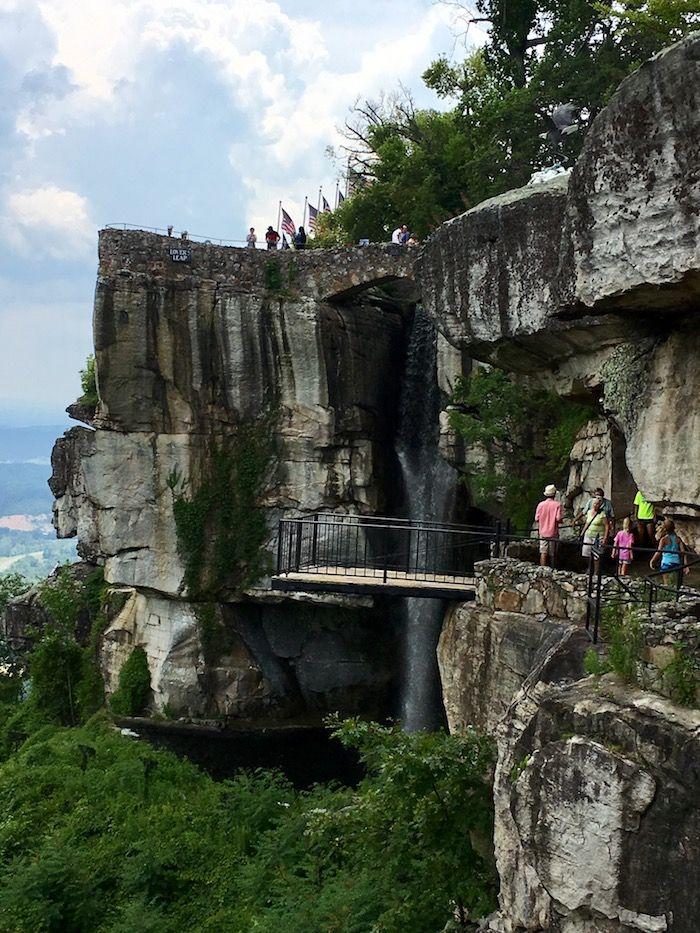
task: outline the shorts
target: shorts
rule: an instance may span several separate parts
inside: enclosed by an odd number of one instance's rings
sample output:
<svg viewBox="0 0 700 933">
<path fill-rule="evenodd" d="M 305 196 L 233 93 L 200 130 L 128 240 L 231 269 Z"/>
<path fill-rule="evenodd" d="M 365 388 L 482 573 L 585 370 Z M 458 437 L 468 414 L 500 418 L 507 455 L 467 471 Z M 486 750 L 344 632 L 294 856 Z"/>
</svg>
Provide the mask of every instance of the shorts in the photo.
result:
<svg viewBox="0 0 700 933">
<path fill-rule="evenodd" d="M 583 540 L 582 553 L 582 557 L 589 557 L 591 554 L 593 546 L 596 546 L 600 544 L 600 538 L 598 535 L 594 536 L 590 536 L 586 535 Z"/>
<path fill-rule="evenodd" d="M 558 539 L 554 538 L 543 538 L 539 540 L 539 553 L 543 555 L 548 555 L 554 558 L 556 546 Z"/>
<path fill-rule="evenodd" d="M 618 562 L 620 566 L 621 565 L 627 566 L 631 565 L 632 561 L 633 560 L 625 559 L 624 560 L 620 559 Z"/>
</svg>

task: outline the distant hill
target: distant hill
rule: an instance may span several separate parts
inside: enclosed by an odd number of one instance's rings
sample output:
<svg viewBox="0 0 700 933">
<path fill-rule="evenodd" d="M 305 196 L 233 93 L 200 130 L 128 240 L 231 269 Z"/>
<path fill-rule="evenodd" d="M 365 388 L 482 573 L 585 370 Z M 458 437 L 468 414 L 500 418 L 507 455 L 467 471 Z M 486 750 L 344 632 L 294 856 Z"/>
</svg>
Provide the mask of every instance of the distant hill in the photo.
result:
<svg viewBox="0 0 700 933">
<path fill-rule="evenodd" d="M 51 471 L 49 464 L 15 463 L 0 463 L 0 515 L 34 515 L 50 513 L 53 499 L 47 484 Z"/>
<path fill-rule="evenodd" d="M 48 464 L 55 439 L 62 435 L 69 425 L 65 423 L 56 425 L 21 427 L 0 427 L 0 463 L 9 461 L 16 462 L 41 461 Z"/>
</svg>

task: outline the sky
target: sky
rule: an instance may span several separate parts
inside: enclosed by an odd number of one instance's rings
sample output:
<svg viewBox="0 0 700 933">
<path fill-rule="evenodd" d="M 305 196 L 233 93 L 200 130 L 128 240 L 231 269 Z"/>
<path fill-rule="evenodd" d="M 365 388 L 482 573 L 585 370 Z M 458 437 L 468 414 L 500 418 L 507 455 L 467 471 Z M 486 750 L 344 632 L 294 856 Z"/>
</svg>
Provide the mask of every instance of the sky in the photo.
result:
<svg viewBox="0 0 700 933">
<path fill-rule="evenodd" d="M 279 199 L 299 224 L 306 194 L 314 202 L 321 184 L 329 201 L 334 201 L 338 169 L 325 150 L 340 142 L 339 131 L 354 100 L 396 90 L 400 83 L 411 89 L 420 106 L 441 106 L 420 80 L 421 72 L 440 54 L 454 52 L 454 15 L 446 5 L 426 0 L 278 0 L 0 0 L 0 423 L 60 423 L 64 407 L 80 393 L 78 373 L 92 347 L 91 312 L 97 261 L 97 230 L 110 223 L 124 222 L 150 227 L 173 227 L 211 238 L 239 239 L 252 224 L 260 231 L 276 224 Z"/>
</svg>

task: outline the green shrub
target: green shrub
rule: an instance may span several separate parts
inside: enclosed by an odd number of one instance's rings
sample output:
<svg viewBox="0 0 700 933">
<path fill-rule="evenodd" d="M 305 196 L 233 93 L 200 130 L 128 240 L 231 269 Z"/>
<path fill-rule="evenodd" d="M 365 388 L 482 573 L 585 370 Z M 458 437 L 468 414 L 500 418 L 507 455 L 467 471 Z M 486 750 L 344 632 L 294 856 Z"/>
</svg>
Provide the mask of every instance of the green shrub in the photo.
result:
<svg viewBox="0 0 700 933">
<path fill-rule="evenodd" d="M 410 734 L 355 720 L 337 727 L 343 741 L 358 749 L 369 770 L 358 788 L 322 787 L 296 793 L 282 776 L 258 772 L 217 783 L 185 761 L 118 734 L 100 714 L 80 728 L 41 727 L 0 768 L 0 929 L 21 933 L 89 930 L 93 933 L 175 933 L 180 930 L 274 933 L 316 933 L 361 931 L 440 930 L 456 915 L 473 920 L 495 905 L 495 874 L 486 844 L 492 830 L 492 807 L 488 778 L 493 758 L 490 743 L 472 733 L 462 736 Z"/>
<path fill-rule="evenodd" d="M 640 677 L 640 665 L 645 647 L 638 613 L 632 609 L 614 604 L 603 609 L 601 616 L 601 622 L 608 646 L 608 658 L 611 669 L 627 683 L 638 684 Z"/>
<path fill-rule="evenodd" d="M 464 439 L 469 449 L 485 452 L 487 464 L 468 464 L 468 481 L 476 502 L 511 519 L 517 528 L 529 527 L 546 483 L 564 481 L 570 451 L 577 433 L 595 413 L 590 406 L 571 401 L 498 369 L 477 368 L 468 378 L 458 380 L 453 397 L 455 408 L 450 414 L 450 424 Z"/>
<path fill-rule="evenodd" d="M 586 653 L 584 659 L 584 672 L 589 675 L 600 676 L 609 672 L 611 668 L 607 660 L 602 658 L 599 652 L 594 648 L 589 648 Z"/>
<path fill-rule="evenodd" d="M 80 372 L 80 377 L 82 392 L 83 393 L 79 401 L 86 406 L 97 406 L 99 399 L 97 390 L 96 373 L 96 363 L 94 355 L 92 353 L 87 357 L 85 366 Z"/>
<path fill-rule="evenodd" d="M 279 262 L 273 259 L 269 259 L 266 263 L 265 270 L 265 285 L 267 290 L 277 292 L 281 291 L 283 283 Z"/>
<path fill-rule="evenodd" d="M 700 678 L 700 670 L 696 659 L 687 654 L 685 647 L 681 642 L 675 645 L 675 656 L 672 662 L 663 671 L 665 683 L 673 700 L 683 706 L 692 707 L 697 707 L 698 682 Z"/>
<path fill-rule="evenodd" d="M 142 647 L 136 646 L 120 670 L 117 689 L 109 699 L 110 707 L 116 715 L 125 716 L 136 716 L 143 712 L 149 699 L 151 687 L 150 680 L 150 672 L 145 651 Z"/>
</svg>

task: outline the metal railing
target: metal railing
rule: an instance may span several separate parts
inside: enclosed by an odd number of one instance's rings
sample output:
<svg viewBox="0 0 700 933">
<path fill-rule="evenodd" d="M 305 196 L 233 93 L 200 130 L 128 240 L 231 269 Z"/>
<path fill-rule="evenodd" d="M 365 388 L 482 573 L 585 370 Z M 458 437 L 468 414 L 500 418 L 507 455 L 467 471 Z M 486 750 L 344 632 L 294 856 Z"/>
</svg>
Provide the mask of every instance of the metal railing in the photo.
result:
<svg viewBox="0 0 700 933">
<path fill-rule="evenodd" d="M 473 575 L 475 562 L 498 554 L 507 537 L 500 526 L 466 526 L 447 523 L 416 521 L 404 519 L 318 513 L 312 516 L 280 520 L 277 553 L 277 575 L 307 573 L 338 577 L 374 577 L 384 583 L 398 578 L 427 583 L 460 583 Z"/>
<path fill-rule="evenodd" d="M 586 600 L 586 627 L 595 643 L 599 641 L 601 613 L 604 604 L 633 605 L 644 608 L 650 615 L 654 606 L 660 602 L 672 600 L 676 602 L 684 596 L 700 596 L 700 590 L 684 585 L 684 578 L 688 570 L 700 564 L 700 556 L 689 551 L 669 550 L 663 553 L 678 556 L 680 562 L 677 567 L 667 570 L 654 570 L 642 576 L 620 576 L 617 561 L 614 573 L 605 574 L 603 567 L 605 558 L 613 553 L 615 545 L 599 544 L 592 547 L 589 557 Z M 634 554 L 650 558 L 659 552 L 658 548 L 632 547 Z M 672 579 L 671 585 L 664 581 L 668 576 Z"/>
<path fill-rule="evenodd" d="M 210 245 L 241 247 L 247 248 L 247 241 L 243 239 L 224 239 L 194 234 L 184 231 L 171 230 L 169 234 L 168 228 L 161 228 L 125 223 L 105 223 L 105 229 L 128 230 L 140 231 L 157 234 L 171 238 L 173 241 L 184 242 L 192 241 Z M 267 250 L 267 244 L 262 233 L 257 239 L 256 249 Z M 276 248 L 281 249 L 282 241 L 281 236 Z"/>
</svg>

